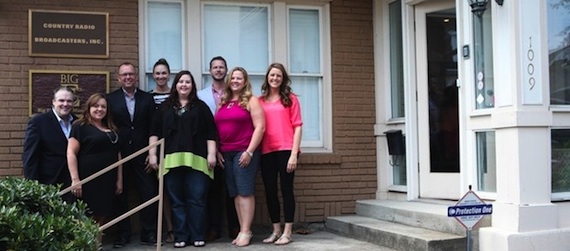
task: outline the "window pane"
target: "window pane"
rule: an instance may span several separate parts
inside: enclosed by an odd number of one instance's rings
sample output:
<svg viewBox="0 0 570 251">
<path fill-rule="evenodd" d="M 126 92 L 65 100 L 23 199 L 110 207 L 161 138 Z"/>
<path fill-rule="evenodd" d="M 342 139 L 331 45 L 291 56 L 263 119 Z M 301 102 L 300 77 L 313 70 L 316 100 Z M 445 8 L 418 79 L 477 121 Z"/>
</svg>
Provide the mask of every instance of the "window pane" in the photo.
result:
<svg viewBox="0 0 570 251">
<path fill-rule="evenodd" d="M 570 6 L 567 0 L 548 0 L 547 9 L 548 31 L 549 70 L 550 92 L 550 100 L 551 104 L 570 104 L 570 17 Z"/>
<path fill-rule="evenodd" d="M 404 109 L 404 95 L 403 72 L 403 52 L 402 29 L 401 1 L 394 1 L 389 6 L 389 15 L 390 37 L 390 75 L 391 97 L 392 118 L 400 118 L 405 116 Z"/>
<path fill-rule="evenodd" d="M 292 73 L 300 73 L 319 74 L 321 73 L 320 64 L 320 40 L 319 17 L 319 12 L 316 10 L 305 10 L 291 9 L 289 12 L 289 28 L 290 56 L 289 60 L 291 65 L 289 71 Z"/>
<path fill-rule="evenodd" d="M 477 174 L 478 190 L 488 192 L 496 192 L 496 173 L 495 136 L 495 132 L 476 132 L 477 156 Z"/>
<path fill-rule="evenodd" d="M 294 93 L 298 96 L 301 106 L 301 110 L 303 122 L 302 138 L 303 146 L 313 146 L 318 147 L 322 146 L 322 137 L 321 133 L 322 123 L 321 125 L 322 117 L 322 100 L 321 96 L 322 90 L 320 78 L 314 77 L 291 77 L 292 83 L 291 85 Z"/>
<path fill-rule="evenodd" d="M 151 72 L 154 64 L 159 58 L 165 58 L 168 62 L 172 72 L 178 72 L 182 67 L 182 37 L 181 32 L 182 28 L 181 19 L 181 3 L 148 2 L 148 16 L 147 20 L 148 30 L 147 34 L 148 46 L 148 57 L 146 61 L 145 72 Z"/>
<path fill-rule="evenodd" d="M 570 129 L 554 129 L 551 131 L 552 163 L 552 193 L 570 192 Z"/>
<path fill-rule="evenodd" d="M 209 61 L 216 56 L 221 56 L 225 58 L 228 64 L 228 70 L 235 66 L 241 66 L 245 68 L 250 75 L 255 74 L 264 74 L 269 63 L 269 23 L 268 8 L 264 6 L 251 6 L 217 5 L 209 4 L 204 6 L 204 22 L 203 26 L 204 42 L 204 53 L 203 64 L 204 75 L 208 75 L 209 65 Z"/>
<path fill-rule="evenodd" d="M 406 156 L 404 155 L 391 155 L 390 158 L 391 158 L 390 163 L 392 165 L 393 171 L 393 185 L 400 185 L 404 186 L 407 185 L 406 160 Z"/>
<path fill-rule="evenodd" d="M 489 10 L 484 12 L 482 18 L 479 18 L 473 14 L 474 43 L 475 63 L 475 94 L 476 108 L 479 109 L 490 108 L 494 107 L 494 88 L 493 65 L 492 25 L 492 12 Z"/>
</svg>

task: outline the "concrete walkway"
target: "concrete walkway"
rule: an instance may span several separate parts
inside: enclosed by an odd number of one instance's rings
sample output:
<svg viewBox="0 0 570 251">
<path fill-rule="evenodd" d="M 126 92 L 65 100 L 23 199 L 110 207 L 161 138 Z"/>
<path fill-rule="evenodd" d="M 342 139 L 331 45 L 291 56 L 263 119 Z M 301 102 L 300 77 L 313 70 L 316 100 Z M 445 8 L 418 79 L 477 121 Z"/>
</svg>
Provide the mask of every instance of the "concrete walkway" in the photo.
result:
<svg viewBox="0 0 570 251">
<path fill-rule="evenodd" d="M 209 242 L 205 247 L 197 248 L 191 245 L 184 248 L 174 248 L 172 243 L 164 243 L 161 250 L 169 251 L 178 250 L 248 250 L 259 251 L 292 250 L 327 250 L 366 251 L 370 250 L 381 251 L 395 251 L 392 249 L 382 247 L 366 242 L 353 239 L 328 232 L 322 227 L 317 229 L 310 229 L 307 231 L 298 231 L 292 236 L 293 242 L 287 245 L 282 246 L 271 244 L 265 244 L 261 241 L 268 236 L 270 232 L 264 231 L 254 231 L 254 236 L 250 245 L 246 247 L 237 247 L 230 244 L 231 240 L 225 236 L 213 242 Z M 124 247 L 119 249 L 113 249 L 112 244 L 108 242 L 104 247 L 104 251 L 148 251 L 157 250 L 156 247 L 145 246 L 138 244 L 138 238 L 135 235 L 131 242 Z M 307 232 L 307 234 L 299 234 L 299 232 Z"/>
</svg>

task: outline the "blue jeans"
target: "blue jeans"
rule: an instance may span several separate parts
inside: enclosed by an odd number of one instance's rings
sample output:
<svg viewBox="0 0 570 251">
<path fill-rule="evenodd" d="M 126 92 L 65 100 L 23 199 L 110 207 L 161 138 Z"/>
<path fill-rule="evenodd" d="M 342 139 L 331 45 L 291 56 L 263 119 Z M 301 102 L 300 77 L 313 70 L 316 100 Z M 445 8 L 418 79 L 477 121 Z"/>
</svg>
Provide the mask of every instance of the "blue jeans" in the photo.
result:
<svg viewBox="0 0 570 251">
<path fill-rule="evenodd" d="M 206 215 L 207 195 L 211 179 L 204 173 L 188 167 L 177 167 L 169 171 L 165 176 L 165 181 L 167 193 L 170 197 L 172 206 L 173 230 L 176 241 L 182 241 L 186 242 L 201 241 L 205 240 L 204 233 L 204 226 Z"/>
</svg>

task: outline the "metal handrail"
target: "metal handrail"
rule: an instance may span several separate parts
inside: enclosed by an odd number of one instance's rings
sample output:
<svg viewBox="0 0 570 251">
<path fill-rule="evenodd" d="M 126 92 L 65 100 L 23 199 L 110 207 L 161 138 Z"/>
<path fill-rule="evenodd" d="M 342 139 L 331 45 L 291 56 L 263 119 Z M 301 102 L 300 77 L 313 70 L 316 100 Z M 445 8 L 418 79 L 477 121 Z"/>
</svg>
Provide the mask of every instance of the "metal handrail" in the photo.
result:
<svg viewBox="0 0 570 251">
<path fill-rule="evenodd" d="M 128 156 L 116 162 L 84 179 L 83 179 L 76 185 L 82 185 L 96 178 L 142 154 L 159 145 L 160 145 L 160 150 L 158 174 L 159 183 L 158 190 L 158 195 L 150 199 L 127 212 L 110 221 L 102 226 L 99 227 L 100 232 L 110 227 L 124 219 L 158 201 L 157 231 L 157 238 L 156 236 L 157 244 L 157 251 L 161 251 L 162 237 L 163 193 L 163 185 L 164 179 L 163 175 L 164 161 L 164 139 L 161 139 L 156 142 L 151 144 Z M 57 193 L 61 196 L 71 191 L 72 187 L 70 186 Z"/>
</svg>

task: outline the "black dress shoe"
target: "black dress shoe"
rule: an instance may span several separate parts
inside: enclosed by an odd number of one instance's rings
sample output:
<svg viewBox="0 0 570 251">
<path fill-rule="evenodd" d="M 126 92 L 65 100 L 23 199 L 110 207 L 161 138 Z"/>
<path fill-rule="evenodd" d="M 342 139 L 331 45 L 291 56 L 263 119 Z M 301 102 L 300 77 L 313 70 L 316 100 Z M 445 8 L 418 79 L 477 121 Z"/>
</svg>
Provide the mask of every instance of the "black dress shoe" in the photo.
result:
<svg viewBox="0 0 570 251">
<path fill-rule="evenodd" d="M 121 248 L 123 247 L 131 241 L 128 238 L 120 237 L 113 243 L 113 248 Z"/>
<path fill-rule="evenodd" d="M 140 243 L 141 245 L 156 246 L 157 242 L 155 237 L 154 236 L 150 236 L 144 239 L 141 239 Z"/>
</svg>

